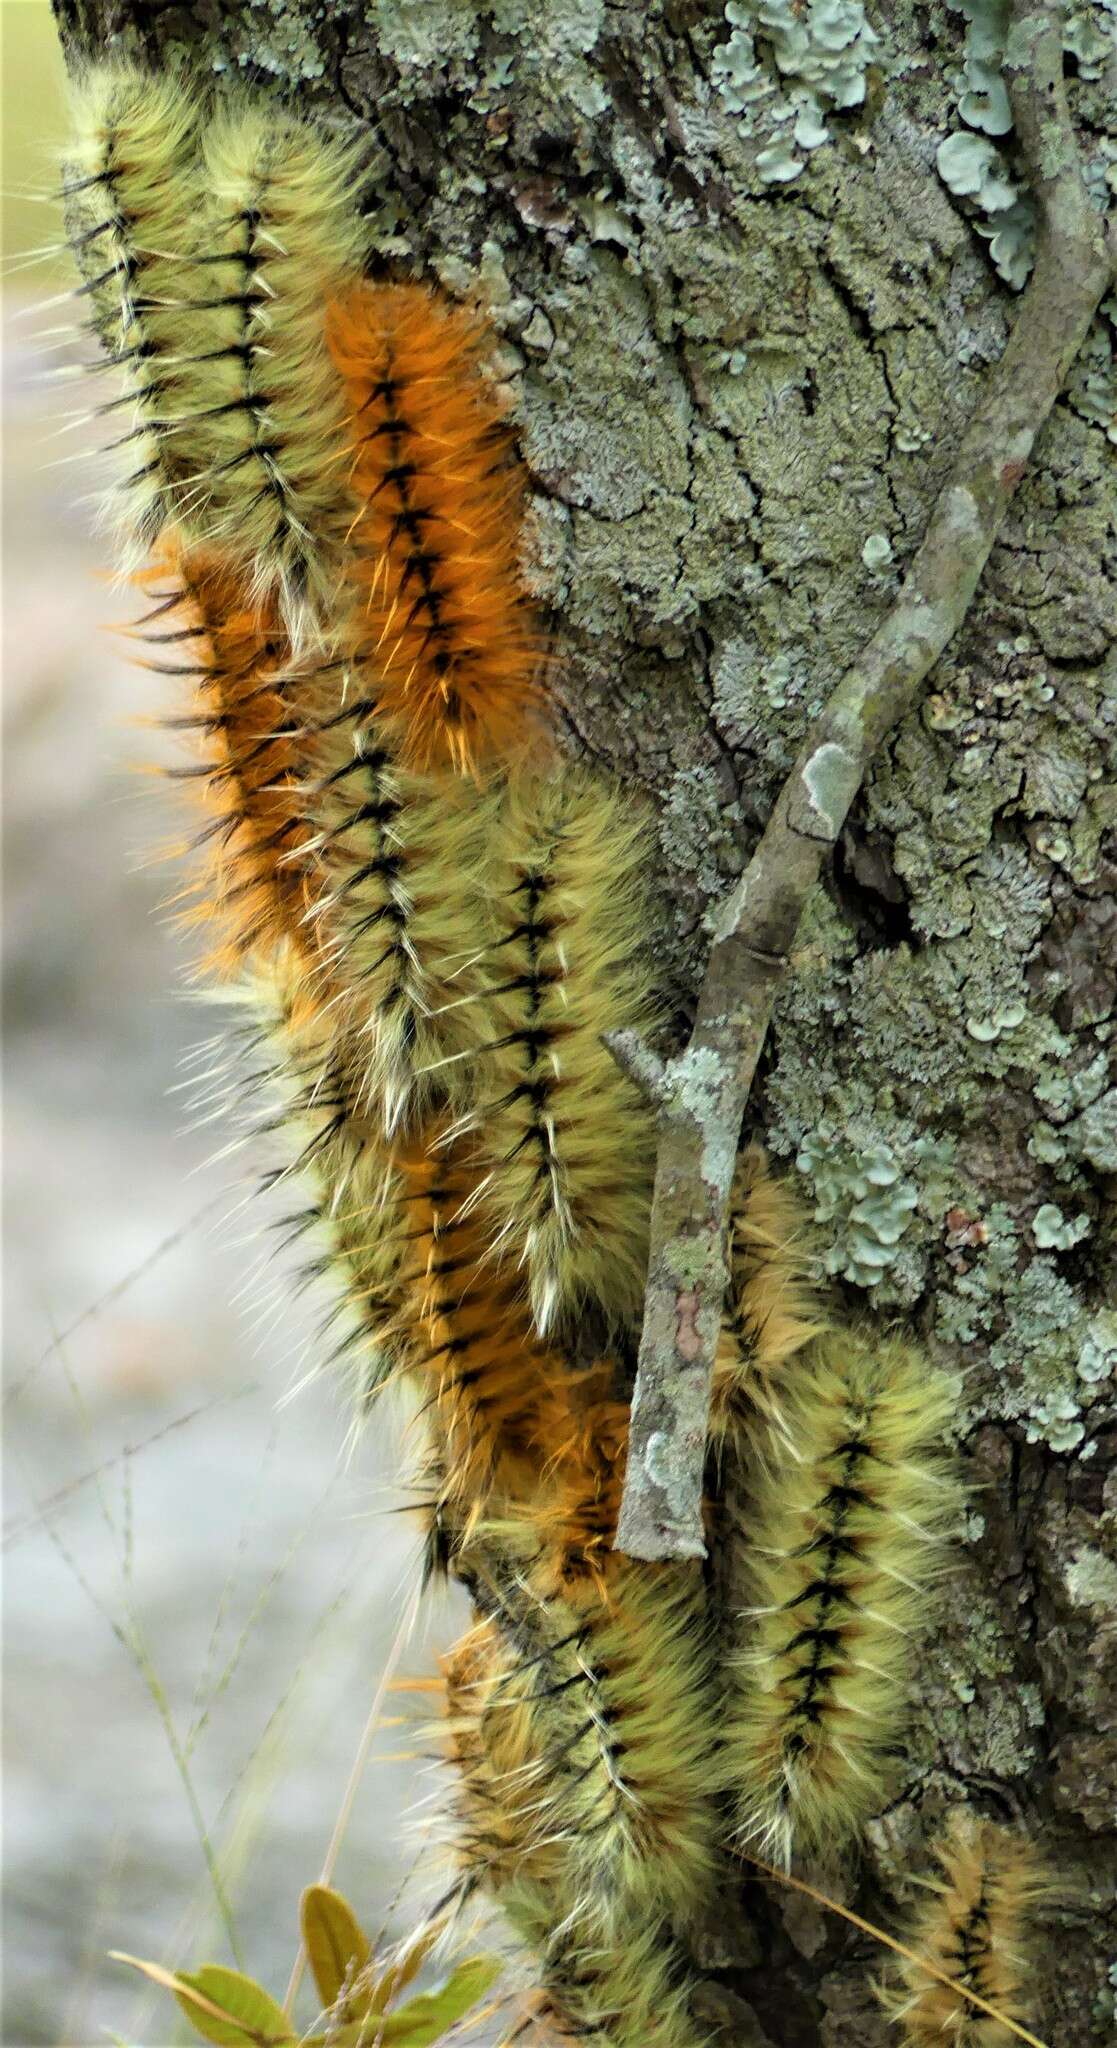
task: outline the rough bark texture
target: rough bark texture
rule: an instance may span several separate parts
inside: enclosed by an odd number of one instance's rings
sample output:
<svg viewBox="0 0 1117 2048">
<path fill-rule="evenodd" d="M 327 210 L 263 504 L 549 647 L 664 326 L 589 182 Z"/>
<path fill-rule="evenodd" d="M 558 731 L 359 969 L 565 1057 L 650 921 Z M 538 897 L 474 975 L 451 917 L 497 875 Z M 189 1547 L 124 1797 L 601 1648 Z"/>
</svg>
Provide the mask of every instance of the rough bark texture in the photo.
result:
<svg viewBox="0 0 1117 2048">
<path fill-rule="evenodd" d="M 939 5 L 894 0 L 878 15 L 865 104 L 827 118 L 829 137 L 786 182 L 770 110 L 785 89 L 760 38 L 775 97 L 749 99 L 722 7 L 709 1 L 427 0 L 200 0 L 192 7 L 123 0 L 55 0 L 69 43 L 97 48 L 113 37 L 160 64 L 176 53 L 380 130 L 377 241 L 386 265 L 485 288 L 506 349 L 534 489 L 528 573 L 554 616 L 570 745 L 648 790 L 660 819 L 661 955 L 683 1037 L 709 940 L 704 920 L 750 852 L 810 720 L 892 600 L 975 407 L 982 372 L 1001 353 L 1015 300 L 993 270 L 980 202 L 954 198 L 936 173 L 936 149 L 958 120 L 965 20 Z M 1117 1974 L 1117 1399 L 1117 904 L 1117 551 L 1112 320 L 1103 313 L 1021 483 L 961 634 L 937 663 L 930 697 L 885 743 L 808 913 L 748 1111 L 816 1208 L 849 1308 L 912 1324 L 958 1377 L 958 1431 L 975 1493 L 942 1627 L 924 1660 L 902 1794 L 869 1839 L 858 1881 L 860 1909 L 889 1925 L 945 1805 L 966 1795 L 1025 1823 L 1079 1888 L 1045 1957 L 1044 2037 L 1065 2048 L 1111 2039 Z M 733 1941 L 739 2041 L 761 2048 L 881 2048 L 890 2035 L 868 1988 L 880 1961 L 871 1944 L 793 1893 L 747 1888 L 755 1925 Z M 1095 191 L 1117 172 L 1117 54 L 1083 55 L 1108 13 L 1072 14 L 1071 101 Z"/>
</svg>

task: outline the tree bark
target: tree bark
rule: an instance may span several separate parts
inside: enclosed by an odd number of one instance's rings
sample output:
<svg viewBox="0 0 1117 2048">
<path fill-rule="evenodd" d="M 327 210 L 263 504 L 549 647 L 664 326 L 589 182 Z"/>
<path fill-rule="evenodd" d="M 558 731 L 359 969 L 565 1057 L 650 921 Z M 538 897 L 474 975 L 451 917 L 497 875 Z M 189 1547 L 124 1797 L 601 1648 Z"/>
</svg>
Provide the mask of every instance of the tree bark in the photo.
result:
<svg viewBox="0 0 1117 2048">
<path fill-rule="evenodd" d="M 1018 304 L 992 267 L 982 195 L 954 197 L 935 168 L 940 143 L 966 131 L 957 107 L 965 18 L 890 0 L 863 65 L 866 101 L 826 115 L 827 140 L 797 152 L 771 111 L 792 85 L 757 38 L 768 94 L 750 100 L 736 28 L 710 0 L 358 1 L 324 7 L 315 0 L 54 0 L 69 51 L 123 47 L 160 65 L 180 56 L 376 132 L 384 150 L 375 190 L 376 246 L 386 270 L 484 290 L 501 336 L 533 487 L 525 570 L 554 623 L 562 719 L 571 747 L 649 792 L 659 823 L 659 955 L 681 1045 L 689 1029 L 710 939 L 708 917 L 743 869 L 810 724 L 896 598 Z M 1022 1824 L 1076 1889 L 1045 1960 L 1044 2038 L 1070 2048 L 1112 2037 L 1117 1869 L 1117 901 L 1117 379 L 1112 296 L 1037 443 L 960 632 L 936 662 L 929 695 L 884 741 L 806 912 L 746 1112 L 816 1211 L 846 1311 L 910 1326 L 958 1380 L 958 1432 L 973 1497 L 942 1624 L 921 1665 L 901 1789 L 841 1896 L 888 1926 L 945 1807 L 961 1798 Z M 882 1962 L 871 1943 L 789 1890 L 746 1880 L 749 1931 L 726 1942 L 737 2039 L 764 2048 L 883 2048 L 890 2034 L 869 1987 Z M 1071 16 L 1069 98 L 1093 192 L 1117 163 L 1117 50 L 1088 43 L 1112 17 L 1083 5 Z"/>
</svg>

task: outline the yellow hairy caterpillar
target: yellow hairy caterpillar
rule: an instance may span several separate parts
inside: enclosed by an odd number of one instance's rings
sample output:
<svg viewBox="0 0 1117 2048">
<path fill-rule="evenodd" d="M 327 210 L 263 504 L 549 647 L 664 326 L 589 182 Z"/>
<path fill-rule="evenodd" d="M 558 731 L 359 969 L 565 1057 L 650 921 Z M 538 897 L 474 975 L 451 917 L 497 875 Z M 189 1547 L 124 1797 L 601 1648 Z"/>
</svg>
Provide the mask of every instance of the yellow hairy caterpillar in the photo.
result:
<svg viewBox="0 0 1117 2048">
<path fill-rule="evenodd" d="M 488 338 L 476 313 L 446 304 L 422 284 L 367 284 L 332 307 L 326 324 L 329 347 L 348 396 L 355 443 L 350 478 L 360 510 L 354 529 L 358 645 L 373 651 L 378 699 L 388 715 L 404 723 L 411 760 L 460 770 L 524 748 L 526 715 L 537 701 L 538 633 L 518 583 L 517 550 L 522 514 L 523 470 L 513 457 L 512 436 L 481 372 Z"/>
<path fill-rule="evenodd" d="M 112 366 L 123 372 L 123 393 L 102 410 L 123 416 L 121 442 L 130 452 L 120 493 L 122 537 L 130 562 L 142 557 L 168 520 L 191 504 L 197 489 L 196 461 L 182 424 L 191 407 L 188 307 L 198 292 L 197 226 L 201 202 L 195 103 L 176 75 L 153 76 L 123 62 L 110 62 L 82 72 L 71 86 L 71 137 L 61 185 L 69 240 L 91 310 L 91 322 Z"/>
<path fill-rule="evenodd" d="M 191 544 L 220 548 L 228 570 L 242 578 L 248 605 L 275 601 L 295 648 L 322 626 L 341 579 L 354 506 L 347 484 L 349 426 L 344 393 L 323 341 L 324 306 L 360 277 L 367 235 L 354 199 L 361 151 L 277 109 L 237 98 L 202 118 L 187 82 L 112 63 L 88 70 L 74 94 L 74 139 L 65 186 L 75 252 L 110 360 L 126 369 L 123 403 L 133 408 L 137 463 L 124 488 L 128 525 L 141 554 L 173 518 Z"/>
<path fill-rule="evenodd" d="M 484 1883 L 497 1896 L 514 1879 L 528 1874 L 551 1886 L 557 1911 L 569 1910 L 570 1900 L 561 1905 L 562 1847 L 557 1838 L 547 1838 L 539 1823 L 539 1806 L 545 1792 L 531 1719 L 522 1711 L 506 1685 L 508 1653 L 495 1621 L 479 1620 L 442 1662 L 449 1758 L 457 1774 L 453 1811 L 456 1827 L 456 1855 L 464 1875 L 458 1890 L 465 1901 Z"/>
<path fill-rule="evenodd" d="M 344 394 L 323 342 L 324 305 L 360 275 L 367 235 L 357 205 L 361 148 L 325 134 L 274 106 L 236 99 L 216 111 L 202 132 L 206 289 L 198 298 L 194 322 L 192 437 L 198 453 L 200 508 L 190 524 L 193 537 L 218 544 L 255 599 L 274 596 L 296 647 L 326 618 L 336 597 L 353 506 L 346 487 L 347 421 Z"/>
<path fill-rule="evenodd" d="M 715 1446 L 737 1436 L 742 1452 L 759 1421 L 778 1423 L 782 1393 L 789 1367 L 811 1340 L 823 1334 L 826 1325 L 811 1277 L 811 1238 L 808 1214 L 787 1180 L 774 1175 L 763 1148 L 752 1144 L 740 1155 L 730 1201 L 727 1253 L 729 1274 L 722 1330 L 716 1358 L 710 1413 L 710 1433 Z"/>
<path fill-rule="evenodd" d="M 905 2048 L 1011 2048 L 1011 2029 L 962 1995 L 967 1989 L 1017 2026 L 1035 2018 L 1033 2004 L 1037 1991 L 1032 1933 L 1036 1910 L 1054 1897 L 1056 1888 L 1034 1848 L 1021 1837 L 992 1822 L 957 1811 L 935 1851 L 943 1876 L 926 1881 L 931 1895 L 920 1910 L 906 1940 L 912 1954 L 897 1967 L 896 1980 L 880 1990 L 883 2005 L 900 2028 Z M 919 1967 L 923 1958 L 959 1988 L 941 1982 Z"/>
<path fill-rule="evenodd" d="M 488 961 L 482 1006 L 489 1034 L 484 1064 L 478 1067 L 479 1104 L 473 1118 L 479 1158 L 486 1170 L 481 1198 L 496 1255 L 525 1271 L 535 1320 L 540 1331 L 596 1302 L 615 1323 L 637 1315 L 643 1296 L 654 1141 L 652 1114 L 602 1042 L 604 1030 L 649 1022 L 650 970 L 645 956 L 641 885 L 650 861 L 644 822 L 612 793 L 576 770 L 565 770 L 543 779 L 524 774 L 509 783 L 494 833 L 490 886 L 496 931 Z"/>
<path fill-rule="evenodd" d="M 366 1038 L 370 1099 L 379 1102 L 386 1129 L 394 1130 L 447 1100 L 460 1103 L 472 1077 L 465 1062 L 483 1042 L 484 1024 L 473 997 L 487 941 L 483 889 L 488 862 L 494 796 L 402 764 L 398 732 L 379 716 L 374 683 L 342 666 L 326 663 L 300 693 L 305 747 L 304 805 L 315 872 L 315 895 L 310 915 L 322 965 Z"/>
<path fill-rule="evenodd" d="M 939 1569 L 940 1542 L 956 1510 L 957 1495 L 932 1447 L 952 1413 L 953 1395 L 917 1350 L 901 1342 L 837 1329 L 813 1345 L 798 1364 L 794 1387 L 781 1398 L 781 1430 L 771 1432 L 751 1490 L 742 1552 L 744 1584 L 736 1590 L 739 1648 L 727 1664 L 732 1696 L 727 1712 L 723 1756 L 742 1840 L 785 1866 L 794 1852 L 836 1849 L 883 1804 L 889 1751 L 903 1724 L 912 1635 L 926 1623 L 930 1587 Z"/>
<path fill-rule="evenodd" d="M 664 1922 L 631 1911 L 607 1934 L 557 1913 L 554 1891 L 546 1884 L 526 1876 L 507 1885 L 500 1898 L 510 1924 L 539 1960 L 540 1988 L 532 2000 L 534 2021 L 520 2022 L 501 2045 L 510 2048 L 530 2030 L 536 2039 L 601 2048 L 712 2048 L 713 2034 L 695 2010 L 696 1978 L 692 1961 L 680 1940 Z"/>
<path fill-rule="evenodd" d="M 688 1917 L 708 1887 L 714 1864 L 715 1733 L 704 1584 L 698 1564 L 644 1565 L 609 1550 L 594 1569 L 558 1575 L 554 1558 L 537 1544 L 533 1502 L 478 1527 L 456 1564 L 479 1613 L 497 1625 L 501 1645 L 490 1657 L 479 1736 L 511 1715 L 516 1731 L 501 1738 L 518 1756 L 517 1774 L 506 1782 L 489 1758 L 488 1799 L 516 1829 L 521 1856 L 548 1844 L 561 1849 L 562 1884 L 571 1911 L 604 1927 L 627 1909 Z M 528 1783 L 533 1796 L 525 1815 L 524 1796 Z"/>
<path fill-rule="evenodd" d="M 209 854 L 202 874 L 188 886 L 195 903 L 183 921 L 216 925 L 219 940 L 204 965 L 222 974 L 234 971 L 246 955 L 285 940 L 306 947 L 308 894 L 304 867 L 298 860 L 309 834 L 302 818 L 298 729 L 290 707 L 293 687 L 289 644 L 273 609 L 251 605 L 220 556 L 170 543 L 136 580 L 157 602 L 140 627 L 140 637 L 178 651 L 177 662 L 145 664 L 192 684 L 196 711 L 169 721 L 172 726 L 197 732 L 212 751 L 208 760 L 170 773 L 198 783 L 207 820 L 194 841 Z"/>
<path fill-rule="evenodd" d="M 284 1214 L 278 1225 L 287 1244 L 305 1243 L 309 1249 L 303 1279 L 332 1281 L 335 1298 L 324 1326 L 331 1336 L 330 1364 L 342 1366 L 350 1380 L 358 1412 L 411 1361 L 411 1349 L 402 1320 L 410 1245 L 406 1184 L 395 1151 L 384 1138 L 381 1121 L 363 1099 L 364 1078 L 360 1038 L 344 1029 L 312 992 L 302 958 L 289 943 L 249 963 L 230 996 L 243 1014 L 242 1047 L 249 1071 L 240 1078 L 241 1097 L 251 1111 L 262 1103 L 255 1134 L 282 1139 L 284 1162 L 264 1176 L 264 1187 L 292 1185 L 304 1198 L 302 1207 Z"/>
</svg>

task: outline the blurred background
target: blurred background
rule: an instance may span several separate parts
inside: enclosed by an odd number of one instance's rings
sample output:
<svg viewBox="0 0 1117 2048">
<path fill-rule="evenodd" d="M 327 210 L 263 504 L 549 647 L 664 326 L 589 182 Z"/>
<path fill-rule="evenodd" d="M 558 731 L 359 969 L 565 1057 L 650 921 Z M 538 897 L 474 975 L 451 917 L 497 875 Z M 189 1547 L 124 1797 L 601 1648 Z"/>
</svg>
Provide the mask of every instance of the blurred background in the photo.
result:
<svg viewBox="0 0 1117 2048">
<path fill-rule="evenodd" d="M 62 66 L 47 0 L 0 0 L 4 196 L 3 521 L 4 901 L 4 2044 L 160 2043 L 194 2038 L 169 1999 L 106 1957 L 113 1947 L 172 1966 L 239 1959 L 281 1999 L 295 1956 L 298 1893 L 321 1871 L 383 1670 L 415 1583 L 418 1533 L 402 1513 L 403 1418 L 383 1408 L 348 1464 L 342 1389 L 317 1380 L 282 1400 L 304 1369 L 316 1314 L 269 1255 L 259 1209 L 239 1209 L 250 1161 L 213 1158 L 228 1132 L 189 1128 L 182 1062 L 215 1021 L 183 992 L 184 949 L 163 909 L 173 878 L 148 857 L 174 827 L 168 792 L 137 766 L 174 755 L 173 741 L 139 723 L 173 709 L 169 684 L 134 667 L 118 632 L 139 607 L 106 579 L 107 545 L 96 534 L 97 432 L 81 420 L 93 388 L 74 371 L 88 351 L 71 332 L 65 261 L 23 262 L 61 232 L 57 210 L 35 198 L 53 185 L 64 122 Z M 370 1743 L 338 1854 L 335 1877 L 371 1930 L 412 1926 L 441 1875 L 423 1832 L 441 1791 L 422 1695 L 396 1693 Z M 401 1654 L 403 1676 L 428 1675 L 462 1618 L 435 1602 Z"/>
</svg>

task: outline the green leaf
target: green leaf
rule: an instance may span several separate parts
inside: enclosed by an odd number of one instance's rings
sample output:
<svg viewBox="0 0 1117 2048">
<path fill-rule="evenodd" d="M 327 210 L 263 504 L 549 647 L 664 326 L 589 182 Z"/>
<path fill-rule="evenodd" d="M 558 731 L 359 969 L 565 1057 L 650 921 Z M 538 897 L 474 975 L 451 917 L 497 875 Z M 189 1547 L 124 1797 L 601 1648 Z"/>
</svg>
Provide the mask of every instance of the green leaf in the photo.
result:
<svg viewBox="0 0 1117 2048">
<path fill-rule="evenodd" d="M 387 2048 L 431 2048 L 481 1999 L 500 1973 L 501 1965 L 498 1958 L 480 1955 L 463 1962 L 438 1990 L 419 1995 L 381 2020 L 377 2041 Z"/>
<path fill-rule="evenodd" d="M 216 1965 L 206 1965 L 196 1973 L 176 1972 L 174 1990 L 180 2006 L 198 2033 L 221 2048 L 281 2048 L 281 2044 L 294 2043 L 298 2038 L 287 2015 L 261 1986 L 237 1971 Z"/>
<path fill-rule="evenodd" d="M 374 2048 L 429 2048 L 441 2041 L 453 2026 L 484 1995 L 501 1970 L 499 1959 L 483 1955 L 466 1960 L 436 1992 L 420 1995 L 387 2016 L 372 2013 L 326 2033 L 303 2037 L 298 2048 Z"/>
<path fill-rule="evenodd" d="M 323 1885 L 312 1885 L 302 1893 L 300 1912 L 303 1939 L 322 2005 L 328 2008 L 334 2007 L 343 1991 L 349 1993 L 357 1979 L 372 1960 L 368 1942 L 349 1905 L 340 1894 Z M 368 2008 L 367 1994 L 364 1999 L 345 2000 L 355 2010 Z"/>
</svg>

